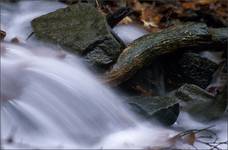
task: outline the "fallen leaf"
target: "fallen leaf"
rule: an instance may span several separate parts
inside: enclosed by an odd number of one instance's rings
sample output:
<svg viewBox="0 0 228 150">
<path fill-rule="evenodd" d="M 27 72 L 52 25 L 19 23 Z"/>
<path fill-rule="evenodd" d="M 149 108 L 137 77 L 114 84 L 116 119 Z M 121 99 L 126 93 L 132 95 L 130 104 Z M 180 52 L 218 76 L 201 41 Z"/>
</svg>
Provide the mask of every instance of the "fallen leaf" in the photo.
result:
<svg viewBox="0 0 228 150">
<path fill-rule="evenodd" d="M 184 2 L 183 4 L 182 2 L 182 7 L 185 9 L 189 9 L 196 10 L 196 3 L 192 2 Z"/>
<path fill-rule="evenodd" d="M 194 145 L 194 144 L 196 140 L 196 136 L 194 132 L 193 132 L 189 134 L 187 134 L 187 135 L 183 137 L 183 141 L 188 144 L 190 145 Z"/>
<path fill-rule="evenodd" d="M 126 17 L 119 22 L 119 24 L 128 24 L 133 22 L 133 20 L 128 16 Z"/>
<path fill-rule="evenodd" d="M 216 2 L 219 0 L 195 0 L 198 4 L 204 5 L 208 5 Z"/>
</svg>

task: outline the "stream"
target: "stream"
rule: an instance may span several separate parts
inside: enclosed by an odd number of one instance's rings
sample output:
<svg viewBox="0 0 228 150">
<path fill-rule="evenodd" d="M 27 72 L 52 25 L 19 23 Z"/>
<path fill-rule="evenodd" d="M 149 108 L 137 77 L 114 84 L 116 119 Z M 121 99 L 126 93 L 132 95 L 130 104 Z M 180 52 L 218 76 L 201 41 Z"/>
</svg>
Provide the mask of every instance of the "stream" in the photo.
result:
<svg viewBox="0 0 228 150">
<path fill-rule="evenodd" d="M 214 130 L 218 136 L 220 141 L 227 141 L 227 118 L 223 118 L 215 122 L 209 124 L 205 124 L 194 121 L 188 114 L 181 112 L 177 122 L 170 128 L 149 123 L 143 120 L 131 112 L 123 101 L 122 96 L 119 92 L 111 89 L 96 77 L 96 74 L 89 71 L 87 67 L 79 57 L 71 54 L 59 47 L 39 42 L 33 36 L 27 40 L 27 38 L 33 30 L 30 25 L 31 19 L 67 6 L 56 1 L 31 1 L 28 0 L 13 4 L 1 3 L 1 29 L 6 31 L 7 35 L 4 42 L 1 42 L 1 143 L 1 147 L 7 149 L 12 148 L 19 148 L 23 149 L 30 148 L 44 149 L 51 148 L 78 148 L 103 149 L 107 148 L 130 149 L 140 149 L 150 147 L 159 147 L 169 145 L 167 141 L 169 138 L 175 135 L 180 131 L 197 128 L 204 128 L 215 124 Z M 128 43 L 137 38 L 147 33 L 147 32 L 132 26 L 128 28 L 122 26 L 117 27 L 113 30 Z M 20 43 L 16 44 L 9 41 L 16 36 Z M 209 148 L 205 145 L 198 143 L 196 148 Z M 189 148 L 194 148 L 181 143 L 180 147 Z M 221 148 L 227 148 L 227 145 L 221 145 Z M 127 32 L 132 33 L 127 36 Z"/>
</svg>

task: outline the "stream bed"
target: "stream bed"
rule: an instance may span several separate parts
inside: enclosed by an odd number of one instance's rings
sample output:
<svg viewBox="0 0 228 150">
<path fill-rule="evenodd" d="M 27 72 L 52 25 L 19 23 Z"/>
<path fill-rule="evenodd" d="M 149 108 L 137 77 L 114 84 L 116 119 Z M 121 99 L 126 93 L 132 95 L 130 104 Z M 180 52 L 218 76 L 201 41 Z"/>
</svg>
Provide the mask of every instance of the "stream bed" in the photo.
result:
<svg viewBox="0 0 228 150">
<path fill-rule="evenodd" d="M 44 149 L 51 148 L 60 148 L 64 149 L 69 148 L 111 149 L 115 148 L 120 149 L 142 149 L 152 147 L 169 147 L 168 139 L 185 130 L 197 129 L 201 129 L 213 126 L 212 130 L 218 135 L 218 141 L 227 141 L 228 126 L 226 117 L 219 120 L 205 124 L 194 121 L 186 112 L 181 112 L 175 124 L 170 127 L 161 126 L 156 123 L 149 123 L 133 113 L 125 103 L 123 99 L 124 95 L 103 84 L 98 78 L 95 73 L 91 72 L 80 58 L 70 53 L 59 47 L 46 44 L 36 40 L 33 36 L 27 40 L 27 37 L 33 32 L 30 23 L 32 19 L 57 9 L 67 7 L 63 4 L 55 1 L 32 1 L 27 0 L 12 4 L 1 3 L 1 29 L 6 31 L 7 35 L 4 42 L 1 42 L 1 147 L 4 149 L 11 149 L 19 148 L 23 149 L 30 148 Z M 126 28 L 117 26 L 114 30 L 121 37 L 122 30 L 124 30 L 124 37 L 127 44 L 148 32 L 139 30 L 135 27 Z M 195 142 L 198 149 L 208 149 L 207 145 Z M 180 148 L 194 149 L 194 147 L 181 143 Z M 15 36 L 19 40 L 19 44 L 10 42 Z M 223 144 L 220 148 L 226 149 L 227 145 Z M 129 32 L 129 37 L 125 36 Z"/>
</svg>

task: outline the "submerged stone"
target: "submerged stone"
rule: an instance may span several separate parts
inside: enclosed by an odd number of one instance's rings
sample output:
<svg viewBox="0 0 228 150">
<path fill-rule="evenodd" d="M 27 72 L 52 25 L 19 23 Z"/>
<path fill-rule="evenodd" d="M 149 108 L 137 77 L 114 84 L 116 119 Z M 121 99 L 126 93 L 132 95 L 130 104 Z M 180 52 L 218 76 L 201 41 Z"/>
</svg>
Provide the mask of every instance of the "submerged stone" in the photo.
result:
<svg viewBox="0 0 228 150">
<path fill-rule="evenodd" d="M 114 38 L 109 30 L 109 27 L 106 21 L 106 17 L 100 12 L 96 8 L 89 4 L 80 3 L 78 4 L 72 5 L 66 8 L 60 9 L 50 13 L 37 18 L 32 21 L 32 25 L 35 34 L 37 38 L 47 42 L 51 42 L 55 44 L 58 44 L 74 52 L 76 52 L 86 57 L 90 63 L 98 65 L 108 65 L 114 62 L 117 58 L 120 52 L 120 45 L 115 38 Z"/>
<path fill-rule="evenodd" d="M 129 103 L 131 107 L 134 112 L 135 112 L 146 119 L 153 121 L 157 120 L 158 121 L 164 125 L 172 125 L 177 120 L 179 113 L 179 104 L 177 98 L 176 98 L 165 96 L 164 97 L 160 96 L 155 97 L 149 96 L 136 96 L 134 97 L 128 98 L 128 105 Z"/>
</svg>

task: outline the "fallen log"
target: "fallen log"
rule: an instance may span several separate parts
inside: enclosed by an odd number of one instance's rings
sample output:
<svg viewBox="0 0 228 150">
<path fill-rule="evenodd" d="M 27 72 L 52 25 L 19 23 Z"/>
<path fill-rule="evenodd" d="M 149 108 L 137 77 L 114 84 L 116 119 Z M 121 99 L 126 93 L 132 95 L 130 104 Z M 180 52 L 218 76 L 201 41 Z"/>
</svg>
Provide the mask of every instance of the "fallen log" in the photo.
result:
<svg viewBox="0 0 228 150">
<path fill-rule="evenodd" d="M 111 70 L 111 71 L 106 74 L 106 82 L 113 84 L 118 84 L 123 81 L 127 80 L 145 65 L 147 65 L 156 57 L 164 54 L 173 52 L 180 48 L 185 47 L 191 45 L 197 45 L 203 42 L 208 41 L 211 37 L 209 34 L 207 26 L 204 24 L 190 23 L 183 25 L 172 28 L 167 29 L 159 33 L 151 34 L 142 37 L 136 40 L 125 49 L 120 55 L 117 62 Z"/>
<path fill-rule="evenodd" d="M 183 49 L 189 47 L 196 47 L 209 44 L 210 45 L 213 41 L 216 42 L 220 41 L 220 38 L 223 42 L 228 37 L 226 34 L 222 34 L 222 32 L 218 32 L 218 29 L 214 30 L 215 29 L 209 29 L 205 24 L 201 23 L 188 23 L 170 28 L 158 33 L 153 33 L 142 37 L 136 40 L 125 49 L 120 55 L 116 63 L 110 71 L 106 73 L 105 77 L 105 81 L 113 85 L 117 85 L 124 81 L 128 80 L 130 78 L 140 69 L 144 66 L 150 64 L 155 57 L 169 53 L 173 53 L 179 49 Z M 228 30 L 228 28 L 224 28 L 224 30 Z"/>
</svg>

